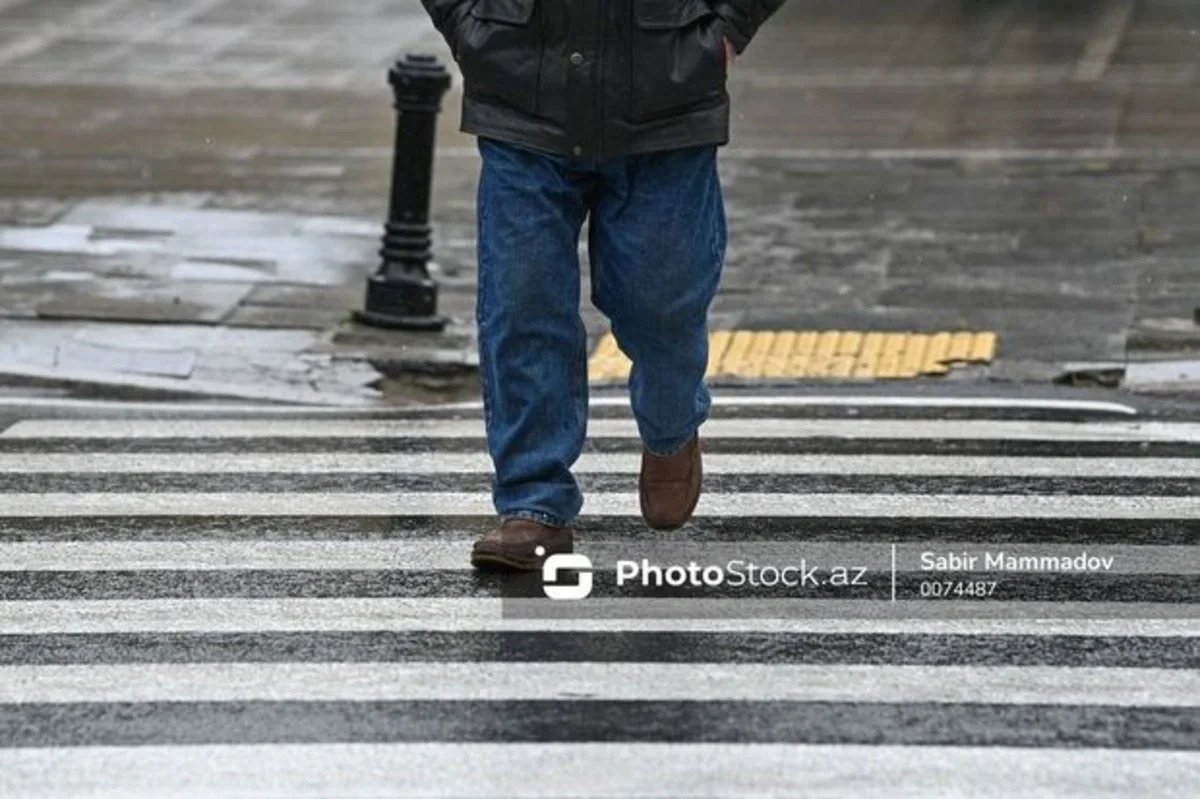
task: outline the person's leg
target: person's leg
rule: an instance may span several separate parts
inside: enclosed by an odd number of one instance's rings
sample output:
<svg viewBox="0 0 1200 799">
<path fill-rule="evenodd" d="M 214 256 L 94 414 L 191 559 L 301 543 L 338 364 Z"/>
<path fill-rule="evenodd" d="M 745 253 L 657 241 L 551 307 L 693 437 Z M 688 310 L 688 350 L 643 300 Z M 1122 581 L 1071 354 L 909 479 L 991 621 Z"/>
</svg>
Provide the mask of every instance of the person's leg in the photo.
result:
<svg viewBox="0 0 1200 799">
<path fill-rule="evenodd" d="M 717 290 L 726 249 L 726 218 L 717 168 L 717 147 L 709 146 L 632 156 L 610 162 L 604 172 L 604 190 L 598 200 L 589 240 L 594 304 L 610 319 L 616 342 L 633 363 L 629 386 L 632 407 L 643 442 L 653 454 L 673 455 L 687 445 L 708 415 L 711 399 L 704 381 L 708 357 L 708 312 Z"/>
<path fill-rule="evenodd" d="M 481 138 L 478 145 L 483 159 L 477 199 L 478 265 L 477 318 L 481 377 L 488 445 L 495 469 L 493 496 L 497 512 L 504 518 L 526 518 L 557 527 L 566 526 L 581 510 L 582 495 L 570 470 L 583 448 L 587 421 L 586 336 L 579 315 L 579 236 L 587 211 L 587 175 L 571 169 L 568 160 Z"/>
</svg>

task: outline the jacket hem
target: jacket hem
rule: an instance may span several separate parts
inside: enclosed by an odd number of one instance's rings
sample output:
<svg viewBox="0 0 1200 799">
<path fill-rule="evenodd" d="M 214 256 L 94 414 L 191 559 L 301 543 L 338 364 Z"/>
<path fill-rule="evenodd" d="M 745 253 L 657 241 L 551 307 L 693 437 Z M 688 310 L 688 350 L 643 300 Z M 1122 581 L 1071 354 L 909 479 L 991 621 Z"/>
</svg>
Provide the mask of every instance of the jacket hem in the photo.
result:
<svg viewBox="0 0 1200 799">
<path fill-rule="evenodd" d="M 723 105 L 671 119 L 651 129 L 623 122 L 607 138 L 602 157 L 607 158 L 710 145 L 723 146 L 730 142 L 729 105 L 727 100 Z M 489 114 L 477 114 L 465 106 L 459 132 L 479 137 L 494 139 L 559 157 L 572 157 L 571 146 L 560 136 L 548 136 L 538 127 L 545 123 L 528 116 L 528 124 L 502 125 L 478 118 Z"/>
</svg>

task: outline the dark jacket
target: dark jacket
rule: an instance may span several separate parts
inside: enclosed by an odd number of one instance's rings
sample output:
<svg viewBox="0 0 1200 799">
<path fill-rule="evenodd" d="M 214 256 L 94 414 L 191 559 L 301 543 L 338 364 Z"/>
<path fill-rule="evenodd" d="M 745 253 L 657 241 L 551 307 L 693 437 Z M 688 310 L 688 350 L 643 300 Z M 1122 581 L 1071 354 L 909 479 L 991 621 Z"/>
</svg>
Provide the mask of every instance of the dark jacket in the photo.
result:
<svg viewBox="0 0 1200 799">
<path fill-rule="evenodd" d="M 462 132 L 506 140 L 551 153 L 598 158 L 707 144 L 726 144 L 730 138 L 730 117 L 723 38 L 727 37 L 741 54 L 760 27 L 786 0 L 422 0 L 433 22 L 450 47 L 463 76 Z"/>
</svg>

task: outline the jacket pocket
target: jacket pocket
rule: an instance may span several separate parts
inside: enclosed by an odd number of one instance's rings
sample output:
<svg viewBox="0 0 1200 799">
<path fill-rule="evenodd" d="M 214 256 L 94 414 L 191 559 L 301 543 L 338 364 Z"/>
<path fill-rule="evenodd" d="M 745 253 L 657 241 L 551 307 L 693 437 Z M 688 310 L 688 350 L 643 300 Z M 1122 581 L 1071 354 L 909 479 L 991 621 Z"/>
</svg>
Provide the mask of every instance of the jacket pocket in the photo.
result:
<svg viewBox="0 0 1200 799">
<path fill-rule="evenodd" d="M 632 120 L 643 121 L 686 112 L 696 107 L 724 101 L 726 72 L 723 46 L 718 16 L 704 0 L 632 0 L 633 16 L 630 40 L 630 84 L 629 109 Z"/>
<path fill-rule="evenodd" d="M 464 91 L 468 96 L 495 100 L 529 113 L 537 113 L 543 48 L 540 20 L 536 14 L 538 0 L 475 0 L 464 20 L 456 56 L 464 78 Z"/>
</svg>

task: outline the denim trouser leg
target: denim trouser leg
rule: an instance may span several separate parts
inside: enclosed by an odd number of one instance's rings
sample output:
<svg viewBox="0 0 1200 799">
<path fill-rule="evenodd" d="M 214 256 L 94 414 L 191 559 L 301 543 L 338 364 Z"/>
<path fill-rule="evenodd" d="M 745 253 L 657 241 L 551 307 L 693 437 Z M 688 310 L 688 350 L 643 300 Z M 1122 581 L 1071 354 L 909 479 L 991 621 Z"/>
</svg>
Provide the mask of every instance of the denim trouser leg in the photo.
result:
<svg viewBox="0 0 1200 799">
<path fill-rule="evenodd" d="M 631 359 L 630 400 L 643 443 L 655 454 L 671 454 L 684 447 L 708 415 L 712 399 L 704 382 L 708 357 L 708 312 L 717 291 L 727 244 L 726 220 L 717 166 L 717 147 L 707 146 L 614 159 L 601 166 L 604 176 L 603 192 L 596 201 L 589 231 L 589 257 L 592 267 L 593 303 L 609 318 L 619 347 Z"/>
<path fill-rule="evenodd" d="M 707 314 L 718 285 L 726 243 L 726 226 L 714 146 L 614 158 L 601 162 L 548 155 L 481 138 L 478 143 L 483 160 L 478 197 L 479 278 L 477 304 L 480 362 L 489 450 L 495 467 L 494 502 L 500 516 L 525 516 L 555 524 L 569 523 L 582 508 L 582 497 L 571 470 L 582 451 L 587 431 L 588 394 L 586 336 L 579 314 L 579 234 L 590 213 L 589 252 L 592 269 L 592 301 L 610 320 L 619 345 L 634 363 L 630 383 L 631 404 L 643 442 L 655 453 L 667 454 L 682 448 L 707 416 L 711 399 L 704 384 L 708 355 Z"/>
<path fill-rule="evenodd" d="M 477 199 L 479 269 L 477 303 L 480 367 L 489 451 L 495 467 L 493 500 L 501 517 L 522 516 L 557 525 L 567 524 L 582 508 L 582 495 L 570 470 L 585 444 L 588 406 L 586 334 L 580 316 L 579 236 L 587 211 L 587 176 L 569 168 L 567 160 L 481 138 L 478 145 L 483 159 Z"/>
</svg>

